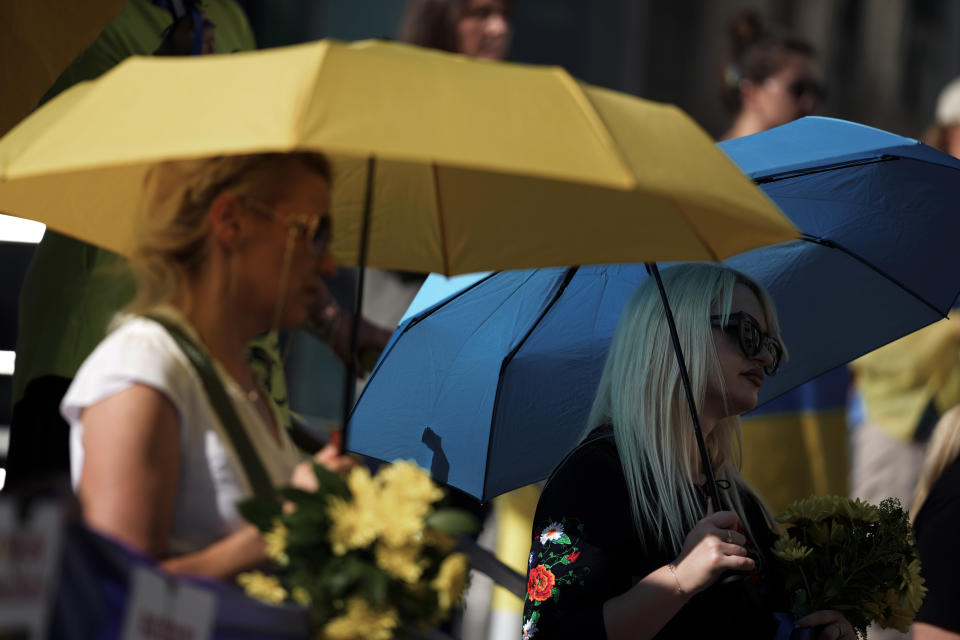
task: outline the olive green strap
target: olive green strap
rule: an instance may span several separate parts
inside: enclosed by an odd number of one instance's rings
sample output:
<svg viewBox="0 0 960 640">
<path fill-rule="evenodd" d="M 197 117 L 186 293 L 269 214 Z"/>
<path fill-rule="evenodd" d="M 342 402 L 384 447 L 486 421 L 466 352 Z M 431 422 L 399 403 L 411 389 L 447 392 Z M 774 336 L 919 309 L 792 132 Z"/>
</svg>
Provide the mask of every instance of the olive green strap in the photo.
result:
<svg viewBox="0 0 960 640">
<path fill-rule="evenodd" d="M 235 451 L 255 496 L 265 498 L 276 497 L 275 489 L 241 422 L 220 378 L 216 372 L 211 361 L 185 332 L 169 320 L 158 315 L 145 316 L 159 324 L 168 332 L 191 362 L 199 376 L 211 405 Z"/>
</svg>

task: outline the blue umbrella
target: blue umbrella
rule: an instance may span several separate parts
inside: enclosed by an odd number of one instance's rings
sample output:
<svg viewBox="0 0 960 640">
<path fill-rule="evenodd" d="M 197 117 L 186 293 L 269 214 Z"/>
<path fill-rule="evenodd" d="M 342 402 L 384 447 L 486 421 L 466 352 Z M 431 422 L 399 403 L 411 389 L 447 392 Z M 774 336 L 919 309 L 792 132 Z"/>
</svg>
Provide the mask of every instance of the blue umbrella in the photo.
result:
<svg viewBox="0 0 960 640">
<path fill-rule="evenodd" d="M 579 439 L 619 314 L 628 297 L 647 276 L 644 265 L 612 265 L 495 273 L 485 277 L 404 322 L 393 337 L 354 411 L 347 448 L 381 459 L 412 458 L 441 480 L 483 500 L 545 477 Z M 766 285 L 778 305 L 784 340 L 793 355 L 777 376 L 768 378 L 760 396 L 763 403 L 830 369 L 945 316 L 960 290 L 960 278 L 953 276 L 955 240 L 960 232 L 960 217 L 953 211 L 960 198 L 960 162 L 909 139 L 860 125 L 823 118 L 807 118 L 777 129 L 720 145 L 762 187 L 804 233 L 806 239 L 750 251 L 725 261 Z"/>
</svg>

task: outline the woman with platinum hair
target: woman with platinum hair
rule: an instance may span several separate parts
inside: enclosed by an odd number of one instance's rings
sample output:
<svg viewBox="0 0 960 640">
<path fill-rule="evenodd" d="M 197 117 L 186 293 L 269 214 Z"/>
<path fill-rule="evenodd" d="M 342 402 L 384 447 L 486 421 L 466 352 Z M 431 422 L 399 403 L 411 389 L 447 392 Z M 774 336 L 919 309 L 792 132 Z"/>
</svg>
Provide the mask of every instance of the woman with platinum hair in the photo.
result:
<svg viewBox="0 0 960 640">
<path fill-rule="evenodd" d="M 582 441 L 553 472 L 540 499 L 535 520 L 524 615 L 524 638 L 678 638 L 711 637 L 772 638 L 778 629 L 772 611 L 786 611 L 785 593 L 768 555 L 776 536 L 765 506 L 739 475 L 740 441 L 739 414 L 754 408 L 765 376 L 774 374 L 785 356 L 773 303 L 761 286 L 740 273 L 717 264 L 691 263 L 664 269 L 663 279 L 685 356 L 702 429 L 723 504 L 712 505 L 664 309 L 653 278 L 639 287 L 622 312 Z M 800 620 L 799 626 L 820 627 L 814 638 L 854 638 L 853 628 L 839 612 L 822 610 Z"/>
</svg>

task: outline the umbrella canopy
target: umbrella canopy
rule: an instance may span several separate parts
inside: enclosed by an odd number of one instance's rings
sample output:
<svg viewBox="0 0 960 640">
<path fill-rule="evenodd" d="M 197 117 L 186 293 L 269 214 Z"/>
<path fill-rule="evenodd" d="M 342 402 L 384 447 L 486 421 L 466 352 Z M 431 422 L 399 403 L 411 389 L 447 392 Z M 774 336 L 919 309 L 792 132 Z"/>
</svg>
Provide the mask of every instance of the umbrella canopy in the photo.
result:
<svg viewBox="0 0 960 640">
<path fill-rule="evenodd" d="M 489 269 L 651 259 L 719 259 L 755 246 L 795 237 L 796 231 L 775 207 L 711 142 L 705 133 L 679 109 L 580 84 L 560 69 L 488 62 L 394 43 L 344 44 L 326 41 L 293 47 L 191 59 L 132 58 L 95 81 L 75 87 L 44 106 L 0 141 L 0 211 L 44 222 L 55 229 L 123 254 L 130 249 L 132 220 L 145 170 L 158 161 L 221 154 L 303 149 L 327 152 L 334 164 L 334 252 L 343 264 L 357 264 L 370 157 L 376 157 L 367 264 L 386 268 L 457 273 Z"/>
<path fill-rule="evenodd" d="M 98 0 L 86 2 L 65 2 L 61 0 L 4 0 L 0 5 L 0 84 L 4 89 L 4 97 L 0 104 L 0 135 L 6 132 L 29 113 L 37 104 L 41 97 L 78 53 L 94 41 L 103 28 L 120 13 L 127 0 Z"/>
<path fill-rule="evenodd" d="M 379 458 L 412 457 L 444 481 L 483 499 L 544 478 L 580 438 L 621 308 L 647 275 L 644 265 L 612 265 L 497 273 L 486 277 L 401 324 L 367 385 L 352 416 L 347 448 Z M 955 242 L 960 226 L 955 207 L 960 198 L 960 161 L 899 136 L 837 120 L 812 118 L 723 145 L 724 150 L 745 167 L 804 233 L 807 238 L 754 250 L 724 262 L 758 280 L 771 292 L 779 311 L 784 341 L 792 354 L 777 376 L 768 378 L 761 392 L 762 403 L 840 364 L 945 316 L 960 289 L 960 279 L 954 275 Z M 769 173 L 759 167 L 766 154 L 778 160 Z"/>
</svg>

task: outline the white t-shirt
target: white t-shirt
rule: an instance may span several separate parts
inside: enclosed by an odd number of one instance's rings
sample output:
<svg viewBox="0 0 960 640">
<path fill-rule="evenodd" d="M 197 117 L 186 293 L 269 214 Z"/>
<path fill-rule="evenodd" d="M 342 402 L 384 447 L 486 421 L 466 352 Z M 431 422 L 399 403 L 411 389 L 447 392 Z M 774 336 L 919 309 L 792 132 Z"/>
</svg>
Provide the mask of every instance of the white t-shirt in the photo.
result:
<svg viewBox="0 0 960 640">
<path fill-rule="evenodd" d="M 82 410 L 137 383 L 149 386 L 163 393 L 177 409 L 180 419 L 180 443 L 181 465 L 168 549 L 173 556 L 197 551 L 241 528 L 245 522 L 235 508 L 237 502 L 253 495 L 241 465 L 208 399 L 199 377 L 191 363 L 171 336 L 160 324 L 144 317 L 130 317 L 106 337 L 82 365 L 61 404 L 61 412 L 70 425 L 71 476 L 74 489 L 78 485 L 83 465 L 83 424 L 80 418 Z M 216 369 L 241 421 L 271 480 L 277 486 L 287 484 L 295 465 L 304 458 L 290 441 L 285 429 L 280 428 L 281 442 L 277 443 L 254 406 L 236 382 L 215 362 Z M 190 327 L 181 321 L 181 326 L 197 339 Z M 122 422 L 109 427 L 122 430 Z"/>
</svg>

